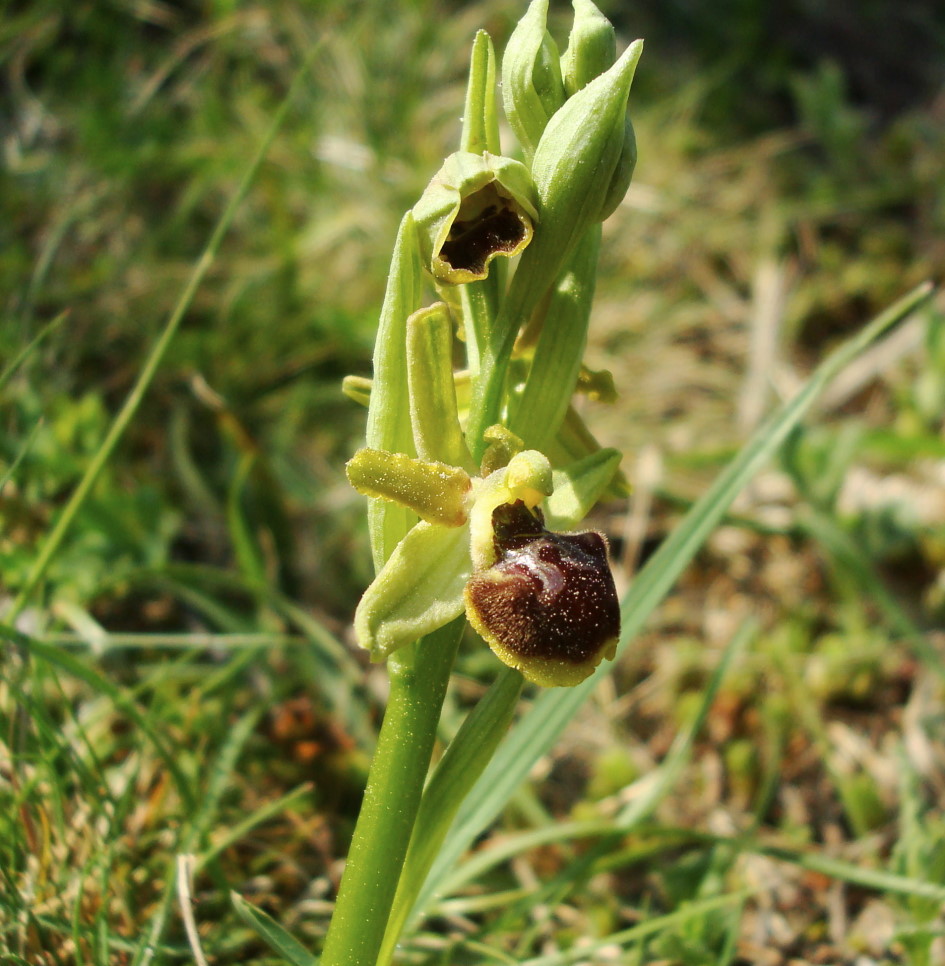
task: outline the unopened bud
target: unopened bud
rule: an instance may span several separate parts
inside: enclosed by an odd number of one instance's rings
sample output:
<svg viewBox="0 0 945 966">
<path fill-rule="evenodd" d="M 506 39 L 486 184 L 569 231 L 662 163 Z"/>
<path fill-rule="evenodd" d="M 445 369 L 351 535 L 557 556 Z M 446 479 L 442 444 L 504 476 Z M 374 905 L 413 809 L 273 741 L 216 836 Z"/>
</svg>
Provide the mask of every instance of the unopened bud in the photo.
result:
<svg viewBox="0 0 945 966">
<path fill-rule="evenodd" d="M 614 28 L 591 0 L 572 0 L 575 14 L 567 48 L 561 59 L 562 77 L 566 94 L 570 97 L 596 77 L 610 68 L 616 60 L 616 42 Z"/>
<path fill-rule="evenodd" d="M 624 199 L 632 179 L 637 158 L 637 149 L 634 128 L 628 115 L 625 119 L 623 146 L 615 168 L 611 176 L 598 217 L 600 221 L 606 220 L 616 209 Z"/>
<path fill-rule="evenodd" d="M 532 156 L 548 121 L 563 104 L 566 96 L 561 74 L 560 56 L 556 44 L 546 28 L 548 0 L 532 0 L 528 10 L 518 23 L 508 42 L 502 62 L 502 89 L 504 110 L 509 123 L 529 159 Z"/>
</svg>

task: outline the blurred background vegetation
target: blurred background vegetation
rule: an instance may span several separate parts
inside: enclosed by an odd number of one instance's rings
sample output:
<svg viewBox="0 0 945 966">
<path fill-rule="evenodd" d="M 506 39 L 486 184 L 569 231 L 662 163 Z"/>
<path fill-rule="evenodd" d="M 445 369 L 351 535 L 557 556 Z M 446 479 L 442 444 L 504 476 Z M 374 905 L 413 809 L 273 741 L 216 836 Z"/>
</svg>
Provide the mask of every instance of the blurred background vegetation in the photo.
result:
<svg viewBox="0 0 945 966">
<path fill-rule="evenodd" d="M 105 434 L 309 49 L 323 46 L 130 431 L 85 506 L 21 627 L 52 649 L 41 659 L 7 646 L 2 679 L 0 947 L 18 962 L 133 962 L 150 935 L 169 963 L 186 954 L 180 927 L 169 921 L 166 862 L 175 850 L 209 850 L 200 915 L 214 962 L 273 962 L 228 908 L 225 885 L 240 890 L 309 938 L 321 932 L 383 698 L 383 674 L 361 668 L 346 631 L 355 601 L 370 577 L 362 500 L 347 487 L 342 466 L 363 435 L 364 411 L 340 394 L 342 376 L 367 373 L 395 225 L 457 141 L 470 38 L 485 26 L 500 50 L 524 3 L 348 0 L 180 3 L 157 0 L 8 3 L 0 27 L 0 371 L 55 317 L 67 313 L 0 389 L 0 609 L 18 591 L 43 539 Z M 623 449 L 636 500 L 601 513 L 624 581 L 765 414 L 835 342 L 945 263 L 945 8 L 931 0 L 840 4 L 675 1 L 601 5 L 625 43 L 641 35 L 648 42 L 630 101 L 641 157 L 628 198 L 607 225 L 588 364 L 612 371 L 619 399 L 584 404 L 600 441 Z M 521 827 L 605 802 L 660 759 L 722 645 L 746 613 L 761 614 L 765 629 L 711 725 L 682 795 L 659 818 L 682 828 L 763 825 L 802 842 L 849 844 L 851 855 L 945 882 L 941 730 L 940 626 L 945 609 L 945 306 L 940 298 L 834 392 L 775 469 L 761 478 L 600 700 L 508 820 Z M 619 922 L 625 905 L 674 910 L 720 876 L 717 852 L 695 852 L 574 901 L 580 921 Z M 837 935 L 838 907 L 853 925 L 875 899 L 864 893 L 830 907 L 828 884 L 784 875 L 783 936 L 756 910 L 768 947 L 806 958 L 835 943 L 835 962 L 854 956 Z M 934 950 L 937 912 L 892 899 L 882 909 L 881 950 Z M 706 924 L 671 936 L 640 961 L 718 962 L 730 934 Z M 495 674 L 492 656 L 468 646 L 444 731 Z M 477 921 L 506 949 L 521 941 L 528 907 Z M 446 927 L 436 954 L 470 958 Z M 552 5 L 552 29 L 563 43 L 571 11 Z M 227 837 L 246 815 L 260 818 L 242 838 Z M 146 725 L 164 737 L 164 752 L 140 736 Z M 582 931 L 565 916 L 548 935 Z M 913 869 L 915 847 L 938 864 Z M 904 771 L 895 735 L 913 749 Z"/>
</svg>

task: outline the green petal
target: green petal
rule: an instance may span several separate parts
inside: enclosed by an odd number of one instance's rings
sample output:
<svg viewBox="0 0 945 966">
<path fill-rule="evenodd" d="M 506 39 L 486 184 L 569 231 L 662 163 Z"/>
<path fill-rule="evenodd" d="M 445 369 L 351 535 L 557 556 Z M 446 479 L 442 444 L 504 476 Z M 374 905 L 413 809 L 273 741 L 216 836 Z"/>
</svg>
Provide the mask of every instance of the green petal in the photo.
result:
<svg viewBox="0 0 945 966">
<path fill-rule="evenodd" d="M 366 496 L 388 500 L 410 509 L 424 520 L 446 527 L 459 527 L 466 523 L 468 496 L 472 484 L 469 475 L 461 468 L 434 461 L 414 459 L 401 454 L 363 448 L 356 453 L 346 466 L 347 477 L 352 486 Z"/>
<path fill-rule="evenodd" d="M 371 378 L 353 375 L 345 376 L 342 382 L 342 391 L 345 396 L 355 402 L 365 407 L 369 407 L 372 384 Z"/>
<path fill-rule="evenodd" d="M 372 660 L 380 661 L 396 650 L 441 627 L 464 611 L 463 590 L 471 572 L 468 528 L 447 528 L 420 522 L 405 536 L 361 599 L 355 614 L 354 627 L 358 643 L 370 652 Z"/>
<path fill-rule="evenodd" d="M 573 528 L 582 520 L 608 489 L 619 469 L 622 454 L 614 449 L 602 449 L 581 460 L 553 473 L 554 491 L 545 504 L 547 526 L 553 530 L 565 530 Z"/>
</svg>

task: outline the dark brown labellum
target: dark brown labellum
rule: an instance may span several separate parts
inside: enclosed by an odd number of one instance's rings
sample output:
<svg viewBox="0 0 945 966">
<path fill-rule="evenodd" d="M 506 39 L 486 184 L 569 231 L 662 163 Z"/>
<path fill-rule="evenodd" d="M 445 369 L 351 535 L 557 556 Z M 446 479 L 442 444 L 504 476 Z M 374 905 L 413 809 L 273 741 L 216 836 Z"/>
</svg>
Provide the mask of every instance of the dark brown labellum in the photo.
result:
<svg viewBox="0 0 945 966">
<path fill-rule="evenodd" d="M 484 276 L 489 258 L 498 253 L 510 254 L 516 251 L 526 236 L 526 228 L 520 216 L 511 210 L 493 205 L 481 212 L 475 219 L 468 221 L 454 220 L 446 242 L 442 246 L 440 257 L 454 269 L 463 269 L 477 276 Z"/>
<path fill-rule="evenodd" d="M 541 517 L 533 515 L 521 502 L 496 508 L 493 518 L 497 562 L 492 566 L 473 574 L 466 586 L 467 613 L 472 624 L 504 662 L 520 669 L 527 679 L 543 685 L 574 685 L 587 677 L 604 657 L 613 658 L 619 633 L 620 618 L 619 603 L 609 565 L 606 539 L 598 532 L 556 533 L 545 529 Z"/>
</svg>

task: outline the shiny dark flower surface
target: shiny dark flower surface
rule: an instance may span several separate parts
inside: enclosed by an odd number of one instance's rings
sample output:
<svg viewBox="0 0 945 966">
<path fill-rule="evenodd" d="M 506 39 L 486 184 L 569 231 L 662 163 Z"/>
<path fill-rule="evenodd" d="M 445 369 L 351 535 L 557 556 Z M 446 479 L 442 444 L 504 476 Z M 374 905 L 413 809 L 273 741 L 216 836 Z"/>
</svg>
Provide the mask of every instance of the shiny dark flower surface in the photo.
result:
<svg viewBox="0 0 945 966">
<path fill-rule="evenodd" d="M 477 218 L 467 221 L 456 220 L 451 227 L 447 240 L 443 245 L 440 254 L 441 259 L 454 270 L 464 270 L 477 277 L 484 276 L 490 258 L 496 254 L 513 255 L 527 240 L 527 227 L 520 217 L 510 208 L 493 205 L 481 212 Z"/>
<path fill-rule="evenodd" d="M 606 539 L 598 532 L 558 533 L 546 530 L 541 519 L 520 503 L 498 506 L 493 515 L 496 564 L 473 574 L 466 586 L 467 613 L 472 624 L 504 662 L 519 669 L 529 680 L 544 685 L 572 685 L 586 678 L 604 657 L 613 657 L 619 632 L 619 604 L 609 564 Z"/>
</svg>

